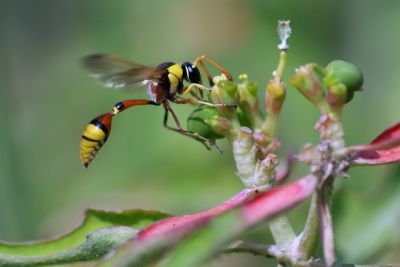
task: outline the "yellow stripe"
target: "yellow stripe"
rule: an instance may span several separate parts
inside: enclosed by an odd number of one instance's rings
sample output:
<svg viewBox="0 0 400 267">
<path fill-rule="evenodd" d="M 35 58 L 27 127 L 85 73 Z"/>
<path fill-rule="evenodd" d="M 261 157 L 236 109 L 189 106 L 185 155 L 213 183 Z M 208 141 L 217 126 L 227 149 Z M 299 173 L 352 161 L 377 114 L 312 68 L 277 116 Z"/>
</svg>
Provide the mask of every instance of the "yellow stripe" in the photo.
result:
<svg viewBox="0 0 400 267">
<path fill-rule="evenodd" d="M 85 129 L 83 133 L 83 135 L 84 135 L 90 138 L 95 140 L 102 141 L 106 138 L 106 133 L 105 135 L 104 131 L 92 124 L 88 124 Z"/>
<path fill-rule="evenodd" d="M 168 72 L 171 74 L 175 75 L 178 80 L 182 80 L 183 75 L 183 71 L 181 66 L 178 64 L 174 64 L 167 68 Z"/>
<path fill-rule="evenodd" d="M 168 72 L 169 72 L 168 77 L 168 78 L 170 82 L 170 93 L 175 93 L 178 86 L 182 80 L 183 75 L 183 71 L 181 66 L 177 64 L 175 64 L 167 68 Z"/>
</svg>

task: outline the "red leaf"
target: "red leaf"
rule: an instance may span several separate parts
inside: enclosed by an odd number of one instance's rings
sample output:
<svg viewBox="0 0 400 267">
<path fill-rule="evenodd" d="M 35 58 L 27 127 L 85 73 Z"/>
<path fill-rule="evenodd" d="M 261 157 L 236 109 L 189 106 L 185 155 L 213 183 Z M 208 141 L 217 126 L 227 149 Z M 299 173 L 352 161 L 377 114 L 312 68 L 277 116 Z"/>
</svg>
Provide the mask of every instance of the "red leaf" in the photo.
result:
<svg viewBox="0 0 400 267">
<path fill-rule="evenodd" d="M 310 175 L 302 178 L 294 182 L 273 188 L 259 195 L 253 199 L 245 203 L 242 208 L 243 218 L 247 225 L 252 225 L 260 222 L 266 218 L 282 213 L 309 197 L 313 192 L 315 188 L 317 180 L 316 177 Z"/>
<path fill-rule="evenodd" d="M 358 153 L 352 162 L 356 165 L 377 165 L 395 163 L 400 161 L 400 121 L 388 128 L 372 141 L 370 145 L 357 147 L 360 150 L 365 150 Z"/>
<path fill-rule="evenodd" d="M 245 189 L 233 197 L 211 209 L 197 213 L 188 215 L 183 215 L 165 219 L 157 222 L 143 229 L 139 232 L 138 237 L 139 240 L 147 240 L 145 239 L 156 237 L 172 231 L 176 231 L 179 233 L 189 231 L 196 228 L 200 225 L 206 222 L 211 218 L 226 211 L 236 207 L 244 203 L 248 200 L 252 198 L 260 191 L 256 189 Z"/>
<path fill-rule="evenodd" d="M 178 216 L 159 221 L 141 230 L 135 240 L 146 241 L 149 239 L 161 237 L 167 235 L 181 236 L 189 232 L 198 228 L 219 214 L 226 212 L 235 208 L 239 208 L 241 212 L 241 219 L 245 227 L 250 227 L 262 221 L 266 218 L 282 213 L 310 196 L 314 190 L 316 184 L 316 180 L 314 176 L 307 176 L 289 184 L 275 187 L 267 191 L 260 193 L 255 189 L 247 189 L 241 192 L 232 198 L 212 209 L 194 214 Z M 256 193 L 259 196 L 252 198 Z"/>
</svg>

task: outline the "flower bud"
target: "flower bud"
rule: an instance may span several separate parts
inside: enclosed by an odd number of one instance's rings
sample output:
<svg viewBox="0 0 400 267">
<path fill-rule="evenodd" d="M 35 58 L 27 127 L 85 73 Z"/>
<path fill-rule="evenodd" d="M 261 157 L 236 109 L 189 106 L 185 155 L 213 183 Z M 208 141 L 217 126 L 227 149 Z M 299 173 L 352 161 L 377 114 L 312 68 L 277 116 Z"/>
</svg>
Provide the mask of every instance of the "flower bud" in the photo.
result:
<svg viewBox="0 0 400 267">
<path fill-rule="evenodd" d="M 282 83 L 275 80 L 270 80 L 268 84 L 266 89 L 265 100 L 265 104 L 266 110 L 269 115 L 274 114 L 279 114 L 286 96 L 285 85 Z"/>
<path fill-rule="evenodd" d="M 253 128 L 259 128 L 262 123 L 262 118 L 260 114 L 259 108 L 258 97 L 258 88 L 256 84 L 248 80 L 247 74 L 241 74 L 239 77 L 240 82 L 238 86 L 237 91 L 239 107 L 237 113 L 239 120 L 242 126 Z"/>
<path fill-rule="evenodd" d="M 274 79 L 269 81 L 266 89 L 265 100 L 264 98 L 267 115 L 267 117 L 263 123 L 261 128 L 264 134 L 268 137 L 273 138 L 276 134 L 278 120 L 281 109 L 286 96 L 285 85 L 279 81 Z"/>
<path fill-rule="evenodd" d="M 320 67 L 315 64 L 309 64 L 302 66 L 296 70 L 295 74 L 290 81 L 293 86 L 299 90 L 299 92 L 315 105 L 317 106 L 321 113 L 329 113 L 329 108 L 327 105 L 325 98 L 325 94 L 323 90 L 324 85 L 321 80 L 321 75 L 319 71 Z"/>
<path fill-rule="evenodd" d="M 339 60 L 334 60 L 328 64 L 326 68 L 327 74 L 324 79 L 324 83 L 329 87 L 334 86 L 341 83 L 347 88 L 347 92 L 346 103 L 350 101 L 353 96 L 355 91 L 361 91 L 364 80 L 363 74 L 359 68 L 353 64 L 345 61 Z"/>
<path fill-rule="evenodd" d="M 324 96 L 324 93 L 322 89 L 322 84 L 319 79 L 316 73 L 313 72 L 315 64 L 309 64 L 302 66 L 296 70 L 295 74 L 290 81 L 291 84 L 299 90 L 299 92 L 312 102 L 317 102 L 322 100 Z"/>
<path fill-rule="evenodd" d="M 216 115 L 209 119 L 205 119 L 204 122 L 211 127 L 213 131 L 217 133 L 218 136 L 225 136 L 229 138 L 233 137 L 234 136 L 234 132 L 232 124 L 230 120 L 224 117 L 217 115 Z"/>
<path fill-rule="evenodd" d="M 224 75 L 214 77 L 214 81 L 215 85 L 212 89 L 210 94 L 211 102 L 215 104 L 219 104 L 228 105 L 237 104 L 236 96 L 237 90 L 237 84 L 232 81 L 228 80 Z M 216 108 L 218 113 L 222 115 L 230 118 L 236 116 L 236 108 L 231 106 L 220 106 Z"/>
<path fill-rule="evenodd" d="M 241 126 L 242 126 L 246 127 L 251 128 L 251 124 L 249 119 L 243 111 L 241 107 L 238 107 L 237 110 L 237 116 Z"/>
<path fill-rule="evenodd" d="M 218 115 L 218 113 L 216 109 L 212 107 L 204 106 L 200 106 L 192 112 L 188 118 L 187 123 L 187 129 L 190 131 L 195 132 L 202 136 L 203 137 L 210 139 L 219 139 L 225 137 L 221 135 L 217 133 L 216 133 L 210 125 L 206 123 L 206 120 L 211 120 L 213 117 Z"/>
</svg>

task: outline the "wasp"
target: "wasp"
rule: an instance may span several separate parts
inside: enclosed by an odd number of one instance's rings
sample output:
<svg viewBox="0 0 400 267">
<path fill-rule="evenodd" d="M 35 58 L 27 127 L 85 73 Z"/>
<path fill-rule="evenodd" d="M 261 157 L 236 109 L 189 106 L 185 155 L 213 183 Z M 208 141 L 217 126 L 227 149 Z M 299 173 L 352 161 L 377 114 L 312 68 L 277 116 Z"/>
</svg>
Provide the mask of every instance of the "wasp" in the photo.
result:
<svg viewBox="0 0 400 267">
<path fill-rule="evenodd" d="M 227 104 L 213 104 L 202 99 L 203 91 L 211 90 L 202 85 L 201 74 L 198 65 L 202 69 L 207 78 L 211 88 L 214 85 L 212 79 L 204 63 L 207 62 L 213 65 L 226 76 L 228 80 L 232 80 L 232 76 L 227 70 L 210 58 L 204 55 L 197 57 L 194 63 L 186 62 L 179 64 L 172 62 L 164 62 L 155 67 L 151 67 L 136 63 L 121 57 L 113 55 L 101 54 L 96 54 L 85 57 L 82 61 L 85 68 L 89 71 L 90 75 L 106 87 L 121 89 L 130 89 L 139 88 L 147 85 L 147 90 L 150 100 L 146 99 L 134 99 L 121 101 L 114 105 L 111 111 L 96 117 L 87 124 L 83 132 L 80 142 L 80 159 L 85 168 L 91 163 L 97 153 L 107 140 L 110 134 L 111 128 L 111 123 L 114 116 L 129 108 L 146 105 L 163 106 L 164 110 L 164 114 L 163 125 L 168 129 L 172 130 L 201 142 L 209 149 L 213 145 L 220 151 L 216 145 L 214 140 L 208 139 L 195 132 L 187 131 L 182 128 L 177 116 L 171 107 L 170 102 L 178 104 L 198 104 L 212 106 L 228 106 L 235 107 L 235 105 Z M 169 114 L 171 114 L 176 126 L 177 127 L 168 126 L 168 120 Z M 189 92 L 191 97 L 187 98 L 181 96 Z M 188 82 L 189 86 L 184 87 L 183 81 Z"/>
</svg>

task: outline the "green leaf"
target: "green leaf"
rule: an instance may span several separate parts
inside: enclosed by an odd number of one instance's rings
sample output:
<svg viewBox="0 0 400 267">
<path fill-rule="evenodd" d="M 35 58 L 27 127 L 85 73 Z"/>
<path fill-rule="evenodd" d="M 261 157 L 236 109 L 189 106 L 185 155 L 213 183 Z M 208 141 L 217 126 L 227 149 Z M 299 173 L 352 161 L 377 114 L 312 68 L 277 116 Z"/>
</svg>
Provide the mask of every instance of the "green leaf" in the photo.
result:
<svg viewBox="0 0 400 267">
<path fill-rule="evenodd" d="M 123 227 L 111 227 L 102 229 L 94 232 L 88 235 L 85 242 L 78 246 L 77 247 L 65 250 L 61 250 L 55 253 L 47 255 L 35 256 L 27 256 L 0 254 L 0 266 L 39 266 L 59 264 L 94 260 L 119 246 L 136 235 L 137 231 L 133 228 L 121 226 Z"/>
<path fill-rule="evenodd" d="M 92 260 L 102 256 L 111 250 L 126 242 L 129 239 L 135 236 L 138 230 L 152 223 L 170 216 L 167 214 L 155 211 L 133 210 L 129 210 L 118 212 L 89 209 L 86 211 L 84 220 L 78 227 L 65 235 L 54 239 L 39 242 L 13 243 L 0 242 L 0 266 L 32 266 L 56 264 Z"/>
</svg>

